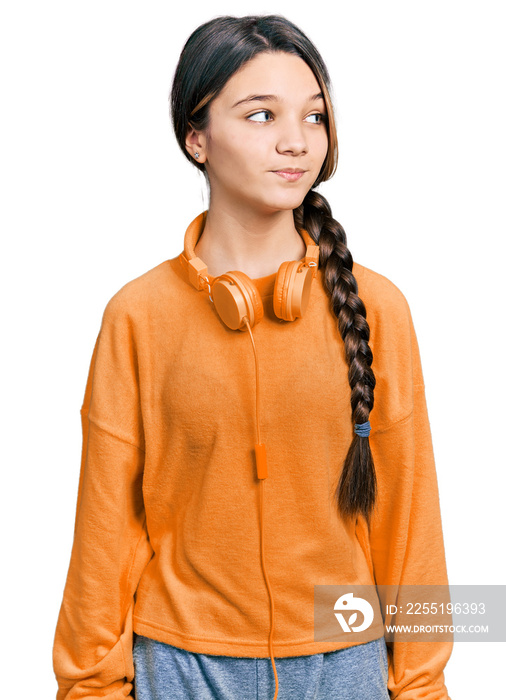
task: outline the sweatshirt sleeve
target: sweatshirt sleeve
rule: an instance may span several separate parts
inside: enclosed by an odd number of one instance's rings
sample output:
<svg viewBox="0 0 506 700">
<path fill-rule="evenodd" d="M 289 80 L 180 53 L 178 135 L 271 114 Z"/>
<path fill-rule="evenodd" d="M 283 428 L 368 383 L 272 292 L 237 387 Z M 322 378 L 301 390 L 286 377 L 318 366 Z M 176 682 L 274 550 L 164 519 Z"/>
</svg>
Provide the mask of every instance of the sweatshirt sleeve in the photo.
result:
<svg viewBox="0 0 506 700">
<path fill-rule="evenodd" d="M 58 685 L 57 700 L 71 700 L 106 697 L 111 700 L 132 698 L 134 672 L 132 651 L 133 639 L 132 627 L 134 596 L 142 572 L 153 553 L 148 539 L 142 493 L 144 448 L 137 361 L 134 338 L 134 327 L 119 293 L 107 304 L 92 356 L 81 414 L 83 440 L 73 542 L 68 572 L 54 637 L 53 666 Z"/>
<path fill-rule="evenodd" d="M 397 349 L 390 352 L 383 348 L 387 355 L 387 367 L 379 377 L 383 393 L 395 399 L 390 402 L 402 407 L 402 414 L 389 425 L 379 425 L 377 431 L 372 430 L 370 441 L 378 483 L 378 506 L 372 518 L 369 536 L 370 551 L 376 584 L 385 586 L 422 585 L 448 585 L 436 471 L 419 349 L 409 307 L 404 299 L 404 308 L 396 319 L 396 329 L 388 333 Z M 387 642 L 389 660 L 388 687 L 392 700 L 449 700 L 443 670 L 451 654 L 453 642 Z M 385 415 L 384 406 L 379 405 L 379 416 Z"/>
</svg>

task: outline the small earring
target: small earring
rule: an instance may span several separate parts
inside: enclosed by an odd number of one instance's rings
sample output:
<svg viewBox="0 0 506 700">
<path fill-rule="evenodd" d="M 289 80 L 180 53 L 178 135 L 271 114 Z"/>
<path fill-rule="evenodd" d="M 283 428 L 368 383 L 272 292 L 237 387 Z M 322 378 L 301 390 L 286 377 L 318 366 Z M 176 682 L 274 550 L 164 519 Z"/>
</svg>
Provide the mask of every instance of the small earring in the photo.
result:
<svg viewBox="0 0 506 700">
<path fill-rule="evenodd" d="M 200 156 L 201 155 L 197 152 L 195 152 L 194 155 L 197 160 Z"/>
</svg>

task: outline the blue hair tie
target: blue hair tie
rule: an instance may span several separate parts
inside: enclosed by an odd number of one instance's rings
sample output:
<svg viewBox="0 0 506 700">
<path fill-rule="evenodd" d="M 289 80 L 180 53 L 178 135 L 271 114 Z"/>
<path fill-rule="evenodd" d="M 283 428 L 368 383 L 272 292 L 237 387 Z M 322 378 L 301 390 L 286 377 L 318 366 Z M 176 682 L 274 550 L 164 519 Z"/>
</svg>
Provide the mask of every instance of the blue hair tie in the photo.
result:
<svg viewBox="0 0 506 700">
<path fill-rule="evenodd" d="M 370 423 L 371 422 L 367 421 L 366 422 L 359 424 L 355 424 L 354 428 L 354 432 L 360 437 L 368 437 L 370 433 L 371 429 Z"/>
</svg>

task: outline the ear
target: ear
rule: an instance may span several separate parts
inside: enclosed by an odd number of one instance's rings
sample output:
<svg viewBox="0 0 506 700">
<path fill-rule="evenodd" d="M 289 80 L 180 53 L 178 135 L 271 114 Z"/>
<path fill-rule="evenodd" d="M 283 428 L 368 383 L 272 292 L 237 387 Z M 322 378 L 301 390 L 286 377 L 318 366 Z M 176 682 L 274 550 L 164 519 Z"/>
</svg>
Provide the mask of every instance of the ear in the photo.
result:
<svg viewBox="0 0 506 700">
<path fill-rule="evenodd" d="M 206 138 L 203 132 L 197 131 L 191 127 L 189 127 L 187 133 L 185 142 L 186 148 L 192 159 L 196 160 L 199 163 L 204 163 L 206 159 Z M 199 154 L 198 158 L 196 157 L 195 153 Z"/>
</svg>

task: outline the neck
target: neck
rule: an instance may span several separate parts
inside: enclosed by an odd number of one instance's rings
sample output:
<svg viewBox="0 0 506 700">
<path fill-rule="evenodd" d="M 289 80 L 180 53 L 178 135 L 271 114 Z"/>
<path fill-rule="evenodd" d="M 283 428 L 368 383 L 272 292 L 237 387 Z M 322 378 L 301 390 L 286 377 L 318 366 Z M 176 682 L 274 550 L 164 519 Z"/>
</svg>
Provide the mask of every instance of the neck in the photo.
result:
<svg viewBox="0 0 506 700">
<path fill-rule="evenodd" d="M 223 208 L 213 208 L 211 203 L 209 209 L 204 230 L 195 247 L 195 254 L 206 263 L 210 275 L 214 277 L 229 271 L 240 270 L 253 279 L 266 276 L 277 272 L 282 262 L 289 260 L 298 260 L 304 257 L 306 249 L 303 239 L 296 230 L 292 210 L 286 210 L 265 214 L 255 211 L 246 213 Z"/>
</svg>

